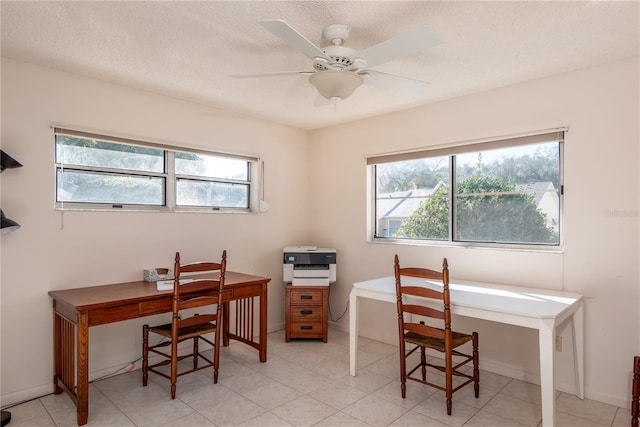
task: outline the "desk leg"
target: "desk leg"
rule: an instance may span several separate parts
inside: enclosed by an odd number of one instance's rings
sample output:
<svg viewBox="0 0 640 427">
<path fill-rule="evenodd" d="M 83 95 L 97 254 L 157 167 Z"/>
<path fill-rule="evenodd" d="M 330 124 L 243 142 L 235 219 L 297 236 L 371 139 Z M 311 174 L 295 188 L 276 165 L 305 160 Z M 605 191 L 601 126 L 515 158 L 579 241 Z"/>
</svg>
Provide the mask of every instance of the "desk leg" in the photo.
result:
<svg viewBox="0 0 640 427">
<path fill-rule="evenodd" d="M 574 354 L 574 363 L 576 387 L 576 396 L 584 400 L 584 319 L 583 302 L 581 301 L 579 307 L 573 315 L 572 320 L 572 329 Z"/>
<path fill-rule="evenodd" d="M 222 321 L 223 325 L 222 334 L 222 338 L 223 346 L 229 346 L 229 334 L 230 326 L 229 328 L 230 314 L 230 302 L 226 302 L 222 304 Z"/>
<path fill-rule="evenodd" d="M 77 327 L 77 421 L 78 425 L 83 425 L 87 423 L 88 419 L 88 365 L 89 355 L 88 312 L 78 312 Z"/>
<path fill-rule="evenodd" d="M 349 333 L 350 335 L 350 376 L 356 376 L 357 355 L 358 335 L 358 325 L 359 299 L 353 289 L 350 293 L 349 303 L 350 307 L 349 311 L 350 327 Z"/>
<path fill-rule="evenodd" d="M 259 356 L 261 362 L 267 362 L 267 308 L 268 304 L 267 295 L 267 285 L 263 284 L 261 288 L 260 303 L 260 309 L 259 332 Z"/>
<path fill-rule="evenodd" d="M 555 331 L 555 323 L 553 319 L 541 319 L 540 323 L 539 334 L 540 368 L 542 408 L 542 427 L 553 427 L 555 418 L 555 394 L 554 371 L 554 353 Z"/>
<path fill-rule="evenodd" d="M 56 302 L 54 299 L 54 307 L 53 305 L 54 313 L 54 376 L 53 380 L 54 384 L 54 394 L 61 394 L 64 390 L 59 384 L 59 379 L 63 378 L 63 359 L 62 338 L 63 330 L 61 317 L 55 311 Z"/>
</svg>

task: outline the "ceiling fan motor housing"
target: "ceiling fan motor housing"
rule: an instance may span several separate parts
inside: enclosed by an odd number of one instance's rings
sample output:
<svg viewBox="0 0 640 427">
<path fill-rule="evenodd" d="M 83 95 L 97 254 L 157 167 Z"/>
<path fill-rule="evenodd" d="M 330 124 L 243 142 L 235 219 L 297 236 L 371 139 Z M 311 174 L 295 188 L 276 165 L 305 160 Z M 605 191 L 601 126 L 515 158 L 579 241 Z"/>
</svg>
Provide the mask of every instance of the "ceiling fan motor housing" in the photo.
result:
<svg viewBox="0 0 640 427">
<path fill-rule="evenodd" d="M 350 27 L 345 24 L 332 24 L 325 27 L 323 31 L 323 37 L 334 45 L 341 45 L 349 38 L 350 32 Z"/>
<path fill-rule="evenodd" d="M 328 62 L 318 61 L 314 61 L 314 68 L 319 71 L 322 71 L 330 69 L 346 69 L 352 66 L 354 62 L 353 58 L 357 52 L 353 49 L 345 46 L 337 45 L 330 46 L 327 46 L 322 49 L 325 54 L 332 60 Z"/>
<path fill-rule="evenodd" d="M 348 38 L 350 34 L 350 26 L 343 24 L 332 24 L 325 27 L 323 31 L 323 38 L 332 44 L 322 48 L 322 50 L 331 61 L 318 60 L 314 61 L 314 68 L 319 71 L 351 69 L 353 65 L 356 52 L 354 49 L 344 46 L 344 43 Z"/>
</svg>

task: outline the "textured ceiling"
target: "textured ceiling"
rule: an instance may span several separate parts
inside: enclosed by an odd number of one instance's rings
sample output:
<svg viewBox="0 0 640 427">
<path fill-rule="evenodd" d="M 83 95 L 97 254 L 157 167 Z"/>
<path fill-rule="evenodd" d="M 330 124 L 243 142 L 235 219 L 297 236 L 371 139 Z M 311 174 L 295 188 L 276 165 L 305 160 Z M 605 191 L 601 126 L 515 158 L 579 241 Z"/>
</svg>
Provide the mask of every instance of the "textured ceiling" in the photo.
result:
<svg viewBox="0 0 640 427">
<path fill-rule="evenodd" d="M 460 1 L 354 1 L 340 2 L 284 1 L 139 2 L 117 1 L 42 2 L 2 1 L 0 5 L 1 21 L 2 56 L 160 93 L 214 107 L 243 113 L 305 129 L 314 129 L 404 109 L 466 94 L 639 55 L 640 1 L 527 1 L 510 2 Z M 258 19 L 282 19 L 320 47 L 322 30 L 327 24 L 342 23 L 351 26 L 351 36 L 345 44 L 359 51 L 419 26 L 429 25 L 443 38 L 443 43 L 427 51 L 379 65 L 376 70 L 430 82 L 430 90 L 425 94 L 406 94 L 363 85 L 349 98 L 334 105 L 314 106 L 316 91 L 304 76 L 287 76 L 256 79 L 232 79 L 228 74 L 310 70 L 312 61 L 257 24 Z"/>
</svg>

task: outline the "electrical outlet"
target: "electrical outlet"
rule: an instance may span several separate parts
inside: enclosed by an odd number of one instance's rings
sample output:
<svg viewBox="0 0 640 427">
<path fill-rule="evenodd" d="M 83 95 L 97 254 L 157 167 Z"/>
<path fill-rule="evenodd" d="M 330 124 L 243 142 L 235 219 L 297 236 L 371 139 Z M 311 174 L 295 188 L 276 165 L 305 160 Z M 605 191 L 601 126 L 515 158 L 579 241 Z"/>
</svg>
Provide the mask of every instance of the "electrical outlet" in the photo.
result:
<svg viewBox="0 0 640 427">
<path fill-rule="evenodd" d="M 560 336 L 556 336 L 555 343 L 555 350 L 558 352 L 562 352 L 562 337 Z"/>
</svg>

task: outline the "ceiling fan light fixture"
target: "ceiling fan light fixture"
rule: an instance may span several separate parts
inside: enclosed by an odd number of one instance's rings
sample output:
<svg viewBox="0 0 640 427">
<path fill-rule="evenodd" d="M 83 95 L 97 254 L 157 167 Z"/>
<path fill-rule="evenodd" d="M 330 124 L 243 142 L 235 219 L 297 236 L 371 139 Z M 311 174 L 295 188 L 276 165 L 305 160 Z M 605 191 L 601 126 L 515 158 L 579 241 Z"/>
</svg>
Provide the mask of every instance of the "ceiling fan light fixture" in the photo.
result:
<svg viewBox="0 0 640 427">
<path fill-rule="evenodd" d="M 334 101 L 336 99 L 343 100 L 349 97 L 364 81 L 363 77 L 355 73 L 349 71 L 331 70 L 327 70 L 314 73 L 309 78 L 309 82 L 318 90 L 319 94 L 328 100 Z"/>
</svg>

